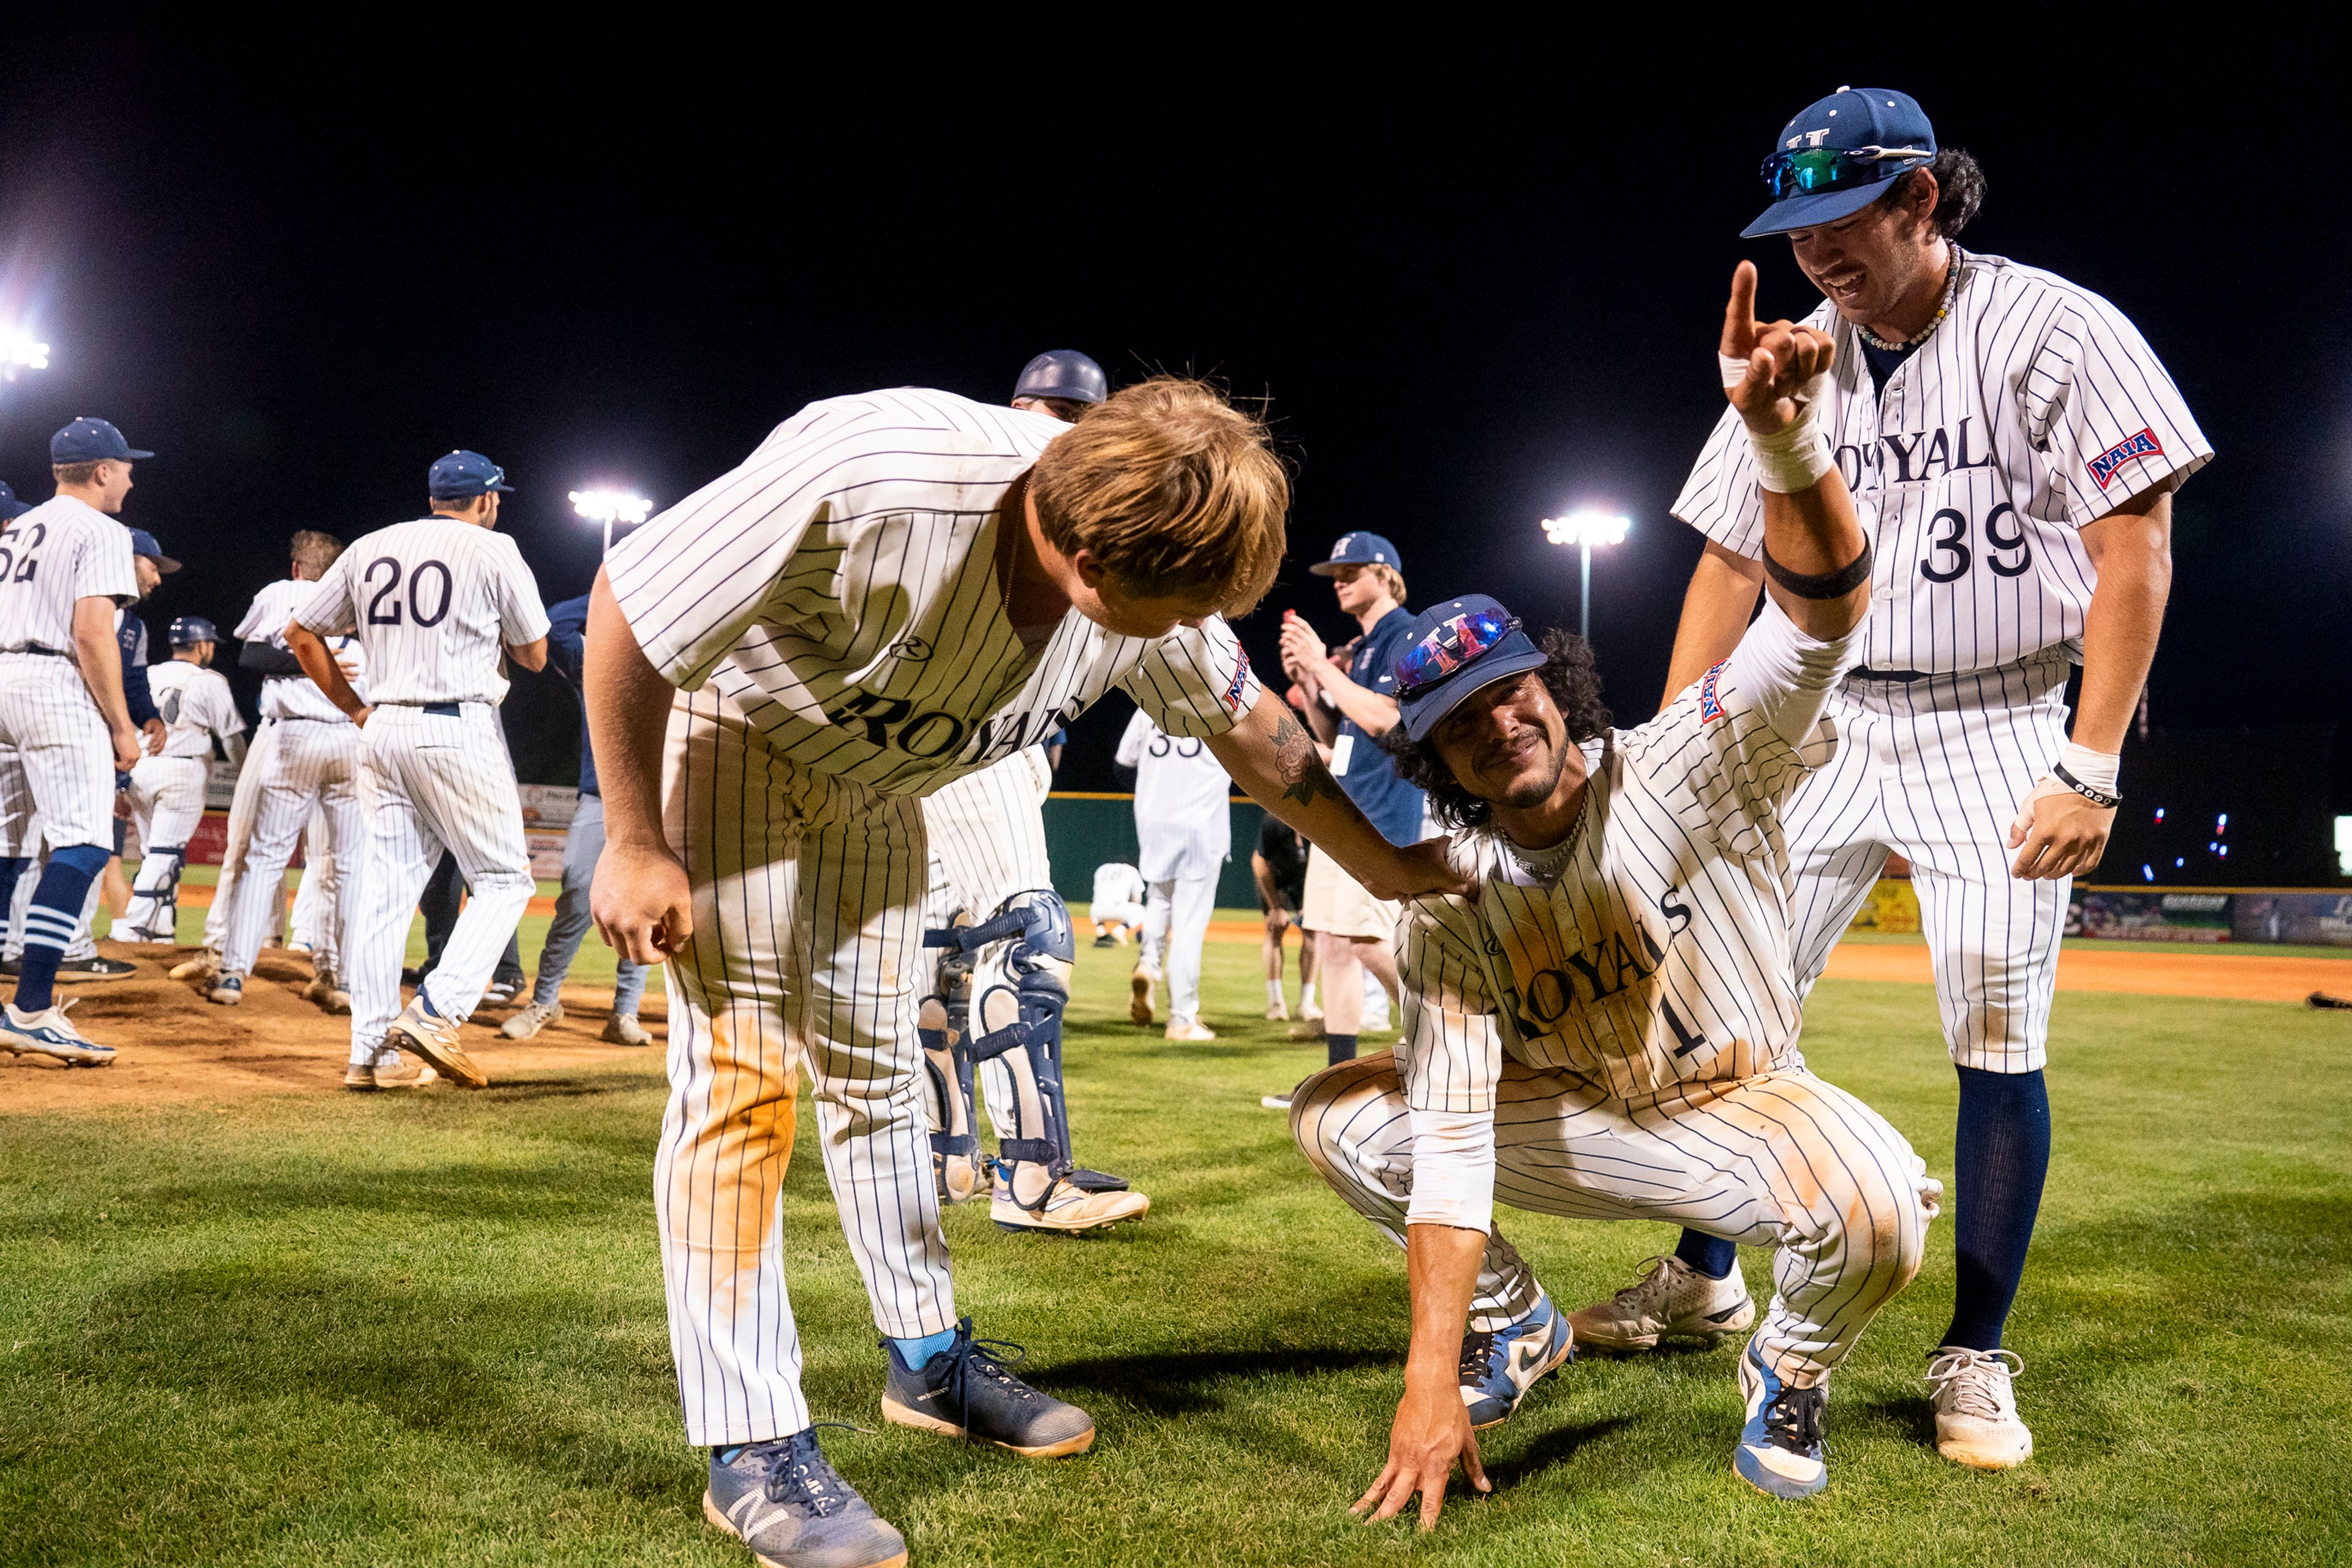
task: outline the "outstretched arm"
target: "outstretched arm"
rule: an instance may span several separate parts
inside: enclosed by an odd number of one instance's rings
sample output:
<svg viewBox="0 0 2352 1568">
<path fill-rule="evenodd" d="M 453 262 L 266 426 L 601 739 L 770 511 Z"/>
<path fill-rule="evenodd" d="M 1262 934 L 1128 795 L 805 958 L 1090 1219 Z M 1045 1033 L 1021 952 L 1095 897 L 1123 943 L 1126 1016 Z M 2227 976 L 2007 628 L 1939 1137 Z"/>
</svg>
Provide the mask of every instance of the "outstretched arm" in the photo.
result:
<svg viewBox="0 0 2352 1568">
<path fill-rule="evenodd" d="M 1325 851 L 1377 898 L 1398 900 L 1433 892 L 1470 895 L 1473 885 L 1448 868 L 1442 839 L 1402 848 L 1390 845 L 1344 794 L 1318 752 L 1314 742 L 1283 700 L 1263 690 L 1252 710 L 1229 730 L 1208 740 L 1210 749 L 1232 778 L 1257 802 Z"/>
<path fill-rule="evenodd" d="M 1460 1387 L 1459 1359 L 1470 1306 L 1487 1239 L 1486 1232 L 1439 1224 L 1418 1223 L 1406 1226 L 1412 1330 L 1403 1394 L 1393 1420 L 1386 1468 L 1350 1511 L 1386 1521 L 1403 1510 L 1416 1492 L 1421 1496 L 1420 1528 L 1426 1531 L 1435 1527 L 1452 1470 L 1457 1461 L 1476 1490 L 1491 1491 Z"/>
</svg>

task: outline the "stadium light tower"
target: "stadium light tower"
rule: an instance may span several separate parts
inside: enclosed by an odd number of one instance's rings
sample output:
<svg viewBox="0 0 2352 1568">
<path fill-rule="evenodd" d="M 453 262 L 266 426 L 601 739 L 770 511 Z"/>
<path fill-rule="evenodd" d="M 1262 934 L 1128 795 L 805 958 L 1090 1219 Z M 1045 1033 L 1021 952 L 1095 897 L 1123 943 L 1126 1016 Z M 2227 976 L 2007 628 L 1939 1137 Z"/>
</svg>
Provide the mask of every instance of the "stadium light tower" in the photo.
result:
<svg viewBox="0 0 2352 1568">
<path fill-rule="evenodd" d="M 644 522 L 650 514 L 654 503 L 629 491 L 597 488 L 569 492 L 575 512 L 584 519 L 603 524 L 603 547 L 604 553 L 609 554 L 612 532 L 615 522 L 633 525 Z"/>
<path fill-rule="evenodd" d="M 1580 636 L 1589 640 L 1591 552 L 1596 545 L 1606 547 L 1622 542 L 1630 530 L 1630 519 L 1580 509 L 1561 519 L 1544 519 L 1540 523 L 1550 543 L 1579 546 L 1580 556 Z"/>
<path fill-rule="evenodd" d="M 35 341 L 26 330 L 11 326 L 0 326 L 0 380 L 14 382 L 22 372 L 48 369 L 50 344 Z"/>
</svg>

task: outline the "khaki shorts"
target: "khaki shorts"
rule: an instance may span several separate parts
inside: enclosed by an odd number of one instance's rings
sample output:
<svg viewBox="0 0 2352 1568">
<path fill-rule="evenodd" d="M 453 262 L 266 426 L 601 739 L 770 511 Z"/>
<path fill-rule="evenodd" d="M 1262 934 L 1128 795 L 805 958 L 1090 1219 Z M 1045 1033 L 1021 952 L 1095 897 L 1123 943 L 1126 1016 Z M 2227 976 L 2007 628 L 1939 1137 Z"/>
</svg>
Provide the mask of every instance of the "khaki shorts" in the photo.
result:
<svg viewBox="0 0 2352 1568">
<path fill-rule="evenodd" d="M 1297 922 L 1304 928 L 1320 934 L 1391 941 L 1399 917 L 1399 904 L 1377 900 L 1318 847 L 1310 847 L 1306 874 L 1305 894 Z"/>
</svg>

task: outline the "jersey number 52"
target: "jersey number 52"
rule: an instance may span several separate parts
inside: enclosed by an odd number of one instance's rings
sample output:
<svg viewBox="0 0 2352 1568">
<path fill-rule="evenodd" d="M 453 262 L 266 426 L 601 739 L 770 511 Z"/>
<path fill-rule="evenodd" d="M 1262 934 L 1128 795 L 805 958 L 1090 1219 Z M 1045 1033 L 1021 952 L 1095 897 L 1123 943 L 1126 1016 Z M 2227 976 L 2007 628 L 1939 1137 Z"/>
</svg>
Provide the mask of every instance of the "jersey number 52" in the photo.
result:
<svg viewBox="0 0 2352 1568">
<path fill-rule="evenodd" d="M 37 563 L 32 553 L 46 539 L 46 523 L 37 521 L 33 525 L 29 538 L 19 538 L 15 532 L 0 535 L 0 582 L 30 582 L 34 580 Z"/>
</svg>

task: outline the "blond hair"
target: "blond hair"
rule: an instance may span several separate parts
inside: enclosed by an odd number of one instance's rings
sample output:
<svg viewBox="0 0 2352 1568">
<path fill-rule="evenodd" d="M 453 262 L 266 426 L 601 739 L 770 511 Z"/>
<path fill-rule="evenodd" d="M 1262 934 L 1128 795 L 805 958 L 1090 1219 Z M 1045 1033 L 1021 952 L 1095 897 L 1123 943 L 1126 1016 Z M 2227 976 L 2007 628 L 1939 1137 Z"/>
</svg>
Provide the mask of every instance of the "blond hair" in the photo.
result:
<svg viewBox="0 0 2352 1568">
<path fill-rule="evenodd" d="M 1262 422 L 1232 406 L 1215 388 L 1196 379 L 1160 375 L 1124 388 L 1046 447 L 1033 472 L 1031 489 L 1045 536 L 1065 555 L 1090 549 L 1118 586 L 1152 598 L 1192 595 L 1235 616 L 1254 607 L 1272 584 L 1284 552 L 1289 481 Z"/>
<path fill-rule="evenodd" d="M 299 531 L 290 540 L 290 558 L 301 567 L 312 574 L 310 581 L 320 580 L 334 563 L 345 548 L 343 542 L 332 535 L 318 531 Z"/>
<path fill-rule="evenodd" d="M 1367 569 L 1382 584 L 1389 596 L 1400 605 L 1403 605 L 1408 598 L 1405 582 L 1398 569 L 1382 563 L 1372 563 Z"/>
</svg>

